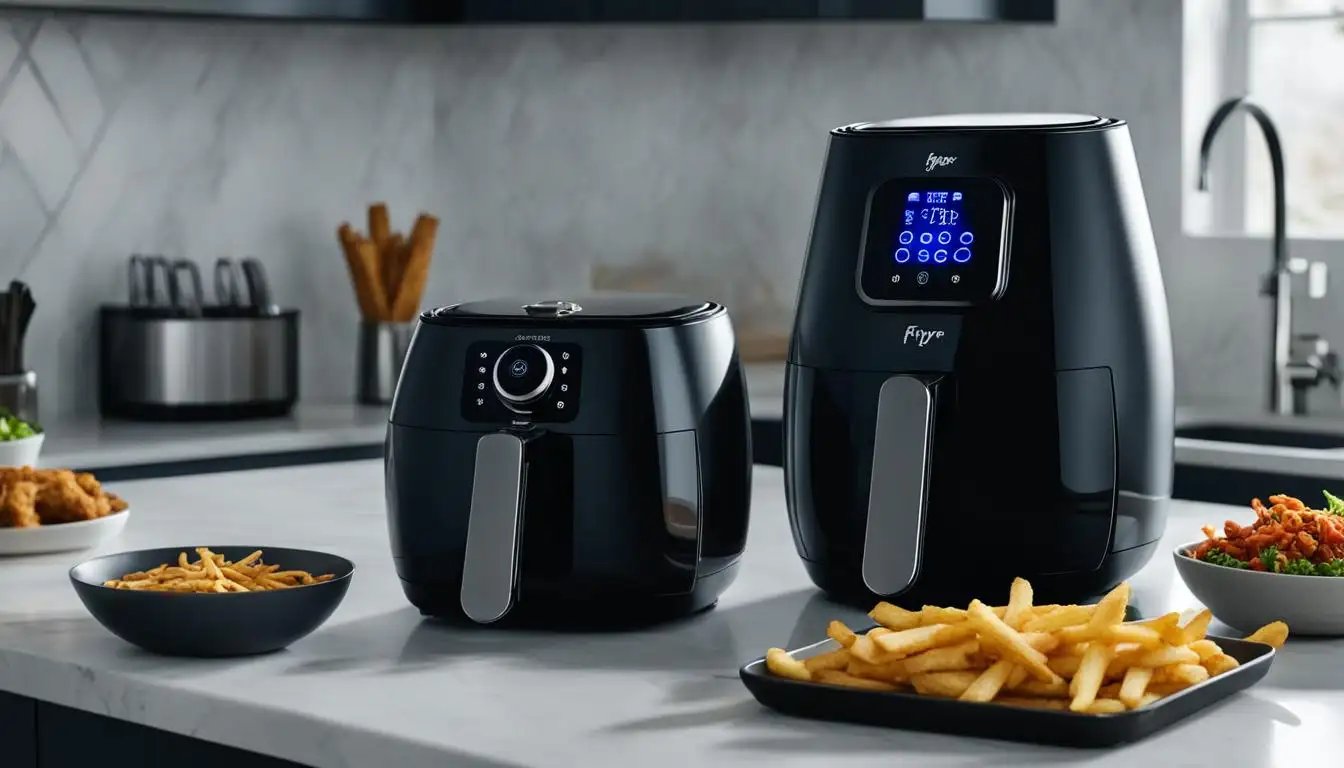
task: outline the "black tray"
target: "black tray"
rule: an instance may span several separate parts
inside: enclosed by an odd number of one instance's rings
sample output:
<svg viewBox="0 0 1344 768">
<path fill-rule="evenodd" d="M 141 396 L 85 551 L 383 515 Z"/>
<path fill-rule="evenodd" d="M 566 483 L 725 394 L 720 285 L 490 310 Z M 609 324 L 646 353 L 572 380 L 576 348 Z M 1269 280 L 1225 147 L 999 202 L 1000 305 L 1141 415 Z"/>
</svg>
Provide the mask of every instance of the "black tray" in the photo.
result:
<svg viewBox="0 0 1344 768">
<path fill-rule="evenodd" d="M 973 703 L 900 692 L 878 692 L 810 682 L 800 682 L 774 676 L 767 672 L 763 656 L 743 666 L 739 675 L 757 701 L 780 712 L 801 717 L 1036 743 L 1081 747 L 1104 747 L 1139 740 L 1256 683 L 1268 672 L 1275 653 L 1271 646 L 1237 639 L 1209 636 L 1229 655 L 1239 660 L 1240 666 L 1142 708 L 1122 713 L 1097 715 L 1011 706 L 993 703 Z M 830 639 L 791 652 L 795 657 L 804 658 L 840 647 Z"/>
</svg>

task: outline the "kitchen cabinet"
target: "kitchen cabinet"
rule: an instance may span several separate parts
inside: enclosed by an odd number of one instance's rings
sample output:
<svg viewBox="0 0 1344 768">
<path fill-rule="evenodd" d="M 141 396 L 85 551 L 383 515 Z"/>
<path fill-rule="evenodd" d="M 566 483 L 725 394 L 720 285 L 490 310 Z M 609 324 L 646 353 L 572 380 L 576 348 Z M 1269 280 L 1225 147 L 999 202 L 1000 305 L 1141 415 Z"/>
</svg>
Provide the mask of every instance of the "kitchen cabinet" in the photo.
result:
<svg viewBox="0 0 1344 768">
<path fill-rule="evenodd" d="M 3 765 L 7 768 L 81 768 L 110 763 L 120 765 L 190 765 L 194 768 L 231 768 L 244 764 L 252 768 L 302 768 L 299 764 L 79 710 L 0 691 L 0 741 L 3 745 Z"/>
<path fill-rule="evenodd" d="M 657 3 L 646 0 L 575 0 L 571 2 L 538 2 L 534 0 L 249 0 L 30 0 L 23 2 L 0 2 L 0 7 L 8 7 L 179 15 L 438 24 L 660 22 L 715 22 L 781 20 L 951 21 L 961 22 L 1054 22 L 1057 0 L 665 0 Z"/>
</svg>

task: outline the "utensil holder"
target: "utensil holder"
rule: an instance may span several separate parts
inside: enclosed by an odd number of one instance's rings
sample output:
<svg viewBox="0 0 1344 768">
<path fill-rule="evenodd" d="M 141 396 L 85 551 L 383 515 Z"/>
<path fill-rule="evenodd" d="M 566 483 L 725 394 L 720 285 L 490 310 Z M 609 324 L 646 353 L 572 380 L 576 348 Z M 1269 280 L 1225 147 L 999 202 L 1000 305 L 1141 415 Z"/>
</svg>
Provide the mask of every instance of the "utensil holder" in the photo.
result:
<svg viewBox="0 0 1344 768">
<path fill-rule="evenodd" d="M 0 375 L 0 407 L 6 408 L 16 417 L 30 423 L 38 423 L 38 398 L 37 379 L 35 371 L 30 370 L 19 373 Z"/>
<path fill-rule="evenodd" d="M 416 323 L 361 322 L 359 332 L 357 355 L 357 401 L 363 404 L 387 404 L 391 402 Z"/>
<path fill-rule="evenodd" d="M 285 416 L 298 398 L 299 359 L 298 355 L 299 311 L 285 308 L 269 315 L 243 313 L 231 308 L 205 307 L 201 317 L 184 317 L 173 310 L 105 305 L 100 312 L 100 411 L 106 417 L 154 420 L 210 420 Z"/>
</svg>

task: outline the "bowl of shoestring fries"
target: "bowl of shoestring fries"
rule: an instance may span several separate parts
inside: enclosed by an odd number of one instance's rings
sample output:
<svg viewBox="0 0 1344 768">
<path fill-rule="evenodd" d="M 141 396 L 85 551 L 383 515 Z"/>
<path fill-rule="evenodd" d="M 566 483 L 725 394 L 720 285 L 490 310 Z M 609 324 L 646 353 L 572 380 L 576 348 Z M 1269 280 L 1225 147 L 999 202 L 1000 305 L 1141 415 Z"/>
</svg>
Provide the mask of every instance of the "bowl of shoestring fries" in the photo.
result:
<svg viewBox="0 0 1344 768">
<path fill-rule="evenodd" d="M 166 655 L 208 657 L 250 655 L 278 650 L 309 634 L 330 616 L 344 598 L 355 567 L 345 558 L 321 552 L 274 547 L 226 546 L 214 547 L 148 549 L 103 556 L 75 565 L 68 574 L 82 603 L 103 626 L 126 641 L 150 651 Z"/>
<path fill-rule="evenodd" d="M 1205 609 L 1188 618 L 1174 612 L 1144 620 L 1125 621 L 1131 588 L 1122 583 L 1094 605 L 1033 605 L 1031 584 L 1022 578 L 1013 581 L 1007 606 L 993 607 L 975 599 L 965 608 L 929 606 L 910 611 L 882 601 L 868 614 L 878 625 L 859 632 L 833 620 L 825 631 L 829 639 L 791 652 L 776 647 L 741 669 L 742 680 L 761 703 L 789 714 L 1043 743 L 1101 746 L 1138 739 L 1259 680 L 1267 671 L 1275 650 L 1287 640 L 1288 627 L 1279 621 L 1266 626 L 1244 639 L 1216 638 L 1205 634 L 1212 615 Z"/>
</svg>

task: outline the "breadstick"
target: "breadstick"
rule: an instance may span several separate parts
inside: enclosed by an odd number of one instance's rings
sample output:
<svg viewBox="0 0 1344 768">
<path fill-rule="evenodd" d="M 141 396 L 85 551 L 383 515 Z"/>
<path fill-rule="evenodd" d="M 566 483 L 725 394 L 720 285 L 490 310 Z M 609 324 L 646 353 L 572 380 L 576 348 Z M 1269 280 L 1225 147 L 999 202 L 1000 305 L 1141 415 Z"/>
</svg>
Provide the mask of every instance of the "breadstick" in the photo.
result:
<svg viewBox="0 0 1344 768">
<path fill-rule="evenodd" d="M 406 245 L 405 238 L 399 233 L 393 233 L 380 250 L 381 266 L 386 299 L 389 308 L 395 301 L 396 293 L 400 283 L 404 266 Z"/>
<path fill-rule="evenodd" d="M 389 311 L 386 291 L 384 287 L 382 275 L 379 265 L 379 259 L 377 247 L 370 239 L 360 238 L 356 244 L 356 252 L 362 277 L 366 285 L 372 307 L 372 315 L 368 319 L 376 321 L 382 321 L 387 320 Z"/>
<path fill-rule="evenodd" d="M 409 252 L 391 311 L 391 318 L 397 322 L 408 322 L 414 319 L 428 277 L 433 248 L 439 222 L 436 217 L 423 213 L 417 218 L 411 234 Z"/>
<path fill-rule="evenodd" d="M 363 320 L 373 322 L 381 319 L 386 310 L 386 299 L 381 290 L 374 291 L 375 280 L 378 276 L 376 265 L 376 253 L 371 242 L 359 236 L 346 222 L 338 230 L 338 237 L 342 244 L 360 312 Z"/>
<path fill-rule="evenodd" d="M 386 254 L 386 246 L 391 234 L 388 208 L 385 203 L 380 202 L 369 205 L 368 216 L 369 236 L 376 246 L 380 254 Z"/>
</svg>

